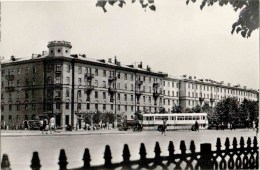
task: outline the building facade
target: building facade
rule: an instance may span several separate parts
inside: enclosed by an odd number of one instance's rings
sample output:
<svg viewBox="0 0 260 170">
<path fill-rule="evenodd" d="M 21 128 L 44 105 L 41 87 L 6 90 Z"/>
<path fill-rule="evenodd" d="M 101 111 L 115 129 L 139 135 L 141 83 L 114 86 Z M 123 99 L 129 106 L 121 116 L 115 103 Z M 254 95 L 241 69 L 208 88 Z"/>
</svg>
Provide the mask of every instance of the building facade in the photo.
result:
<svg viewBox="0 0 260 170">
<path fill-rule="evenodd" d="M 258 100 L 258 92 L 244 87 L 226 85 L 210 80 L 203 80 L 185 76 L 179 77 L 172 77 L 167 74 L 160 72 L 155 72 L 149 67 L 144 67 L 141 61 L 137 66 L 131 65 L 124 65 L 120 63 L 116 57 L 107 61 L 103 59 L 97 60 L 87 58 L 86 55 L 71 54 L 72 45 L 68 42 L 64 41 L 52 41 L 47 44 L 48 50 L 38 54 L 33 54 L 31 59 L 19 59 L 13 56 L 10 61 L 1 64 L 1 121 L 5 121 L 6 124 L 13 125 L 21 124 L 25 120 L 37 119 L 41 115 L 55 116 L 57 125 L 63 127 L 67 124 L 71 124 L 75 126 L 79 118 L 86 113 L 99 111 L 104 112 L 110 112 L 116 114 L 127 114 L 131 115 L 137 112 L 149 113 L 160 112 L 171 112 L 172 107 L 176 105 L 180 105 L 185 108 L 208 103 L 214 107 L 219 100 L 229 96 L 236 96 L 240 102 L 245 98 L 253 100 Z"/>
</svg>

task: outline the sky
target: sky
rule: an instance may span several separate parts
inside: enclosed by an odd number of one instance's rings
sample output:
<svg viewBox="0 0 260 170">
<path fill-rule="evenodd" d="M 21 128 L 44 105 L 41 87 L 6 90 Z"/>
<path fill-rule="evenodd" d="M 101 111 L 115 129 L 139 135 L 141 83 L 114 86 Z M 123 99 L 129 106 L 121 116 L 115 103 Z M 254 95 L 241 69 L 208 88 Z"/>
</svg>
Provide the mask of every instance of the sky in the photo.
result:
<svg viewBox="0 0 260 170">
<path fill-rule="evenodd" d="M 47 50 L 48 41 L 59 40 L 71 41 L 73 54 L 86 54 L 87 58 L 102 59 L 106 59 L 116 57 L 123 64 L 131 64 L 142 61 L 144 66 L 149 65 L 153 71 L 161 71 L 173 76 L 178 76 L 182 75 L 195 76 L 198 78 L 211 79 L 235 85 L 247 86 L 249 88 L 259 89 L 259 30 L 253 32 L 250 38 L 246 39 L 237 34 L 231 34 L 232 24 L 237 20 L 239 13 L 234 11 L 231 6 L 221 7 L 217 5 L 210 7 L 206 7 L 201 11 L 199 2 L 186 5 L 186 0 L 155 0 L 156 12 L 147 9 L 146 11 L 142 8 L 138 2 L 132 4 L 130 0 L 127 1 L 127 5 L 121 8 L 116 5 L 112 6 L 107 5 L 108 12 L 104 13 L 102 9 L 95 6 L 97 0 L 88 0 L 84 1 L 58 1 L 54 2 L 46 1 L 3 1 L 1 5 L 1 31 L 0 56 L 5 57 L 5 60 L 9 60 L 11 55 L 21 58 L 31 58 L 32 53 L 39 54 Z"/>
</svg>

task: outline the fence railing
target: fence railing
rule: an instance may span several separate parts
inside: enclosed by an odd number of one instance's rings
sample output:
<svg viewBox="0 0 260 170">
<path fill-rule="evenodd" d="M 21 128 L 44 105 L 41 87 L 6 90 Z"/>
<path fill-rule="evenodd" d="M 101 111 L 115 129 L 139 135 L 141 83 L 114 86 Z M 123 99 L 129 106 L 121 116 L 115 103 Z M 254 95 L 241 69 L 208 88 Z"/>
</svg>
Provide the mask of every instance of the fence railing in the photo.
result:
<svg viewBox="0 0 260 170">
<path fill-rule="evenodd" d="M 239 145 L 236 138 L 234 136 L 232 144 L 232 148 L 230 148 L 231 144 L 228 138 L 226 138 L 224 145 L 221 142 L 220 138 L 217 138 L 216 149 L 214 152 L 211 148 L 212 145 L 208 143 L 204 143 L 200 145 L 200 151 L 196 152 L 194 141 L 191 141 L 189 149 L 189 153 L 185 153 L 187 152 L 185 141 L 180 141 L 180 153 L 175 154 L 175 148 L 172 141 L 169 142 L 168 148 L 169 156 L 161 156 L 161 150 L 160 146 L 158 142 L 156 142 L 154 150 L 155 155 L 154 158 L 147 158 L 146 155 L 147 155 L 145 145 L 141 143 L 139 152 L 140 156 L 140 160 L 130 160 L 130 156 L 131 156 L 129 148 L 127 144 L 124 145 L 122 157 L 123 157 L 123 161 L 118 163 L 112 163 L 112 154 L 109 145 L 106 145 L 104 155 L 104 165 L 100 165 L 90 166 L 91 158 L 88 147 L 86 148 L 83 156 L 83 167 L 73 168 L 71 169 L 77 170 L 94 169 L 92 170 L 107 169 L 122 169 L 124 170 L 133 169 L 137 170 L 142 169 L 174 169 L 178 170 L 183 169 L 253 169 L 259 169 L 259 157 L 258 148 L 257 137 L 254 137 L 252 141 L 250 137 L 247 140 L 246 145 L 243 137 L 240 138 Z M 64 149 L 61 148 L 58 162 L 60 170 L 67 170 L 67 157 Z M 38 155 L 38 152 L 34 152 L 32 158 L 30 168 L 33 170 L 38 170 L 41 168 L 40 159 Z M 9 160 L 7 154 L 4 154 L 2 158 L 1 167 L 2 170 L 9 170 L 11 169 Z"/>
</svg>

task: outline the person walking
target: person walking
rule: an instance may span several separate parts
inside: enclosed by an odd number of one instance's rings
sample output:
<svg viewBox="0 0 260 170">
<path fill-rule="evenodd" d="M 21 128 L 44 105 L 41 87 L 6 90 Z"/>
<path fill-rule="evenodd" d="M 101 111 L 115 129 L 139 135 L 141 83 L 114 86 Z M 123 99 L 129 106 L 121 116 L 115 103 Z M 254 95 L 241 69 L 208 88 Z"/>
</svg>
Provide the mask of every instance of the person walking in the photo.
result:
<svg viewBox="0 0 260 170">
<path fill-rule="evenodd" d="M 199 133 L 199 125 L 197 121 L 195 121 L 195 131 L 198 131 Z"/>
<path fill-rule="evenodd" d="M 50 130 L 51 135 L 53 130 L 55 132 L 56 131 L 55 124 L 55 118 L 53 117 L 51 117 L 49 126 L 50 126 L 49 128 Z"/>
<path fill-rule="evenodd" d="M 165 137 L 166 136 L 166 132 L 167 124 L 167 119 L 165 119 L 167 118 L 163 119 L 163 124 L 162 131 L 162 135 L 163 133 Z"/>
</svg>

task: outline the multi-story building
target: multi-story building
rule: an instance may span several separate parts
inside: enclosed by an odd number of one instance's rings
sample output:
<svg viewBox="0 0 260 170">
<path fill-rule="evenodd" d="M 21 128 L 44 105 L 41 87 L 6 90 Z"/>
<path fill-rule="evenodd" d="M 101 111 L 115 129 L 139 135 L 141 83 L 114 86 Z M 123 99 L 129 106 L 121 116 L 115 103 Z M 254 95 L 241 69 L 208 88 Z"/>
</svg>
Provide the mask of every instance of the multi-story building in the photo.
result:
<svg viewBox="0 0 260 170">
<path fill-rule="evenodd" d="M 231 83 L 224 84 L 224 81 L 219 82 L 209 79 L 198 79 L 195 77 L 184 75 L 180 78 L 180 104 L 183 108 L 187 108 L 187 107 L 191 108 L 197 105 L 201 105 L 201 106 L 205 103 L 206 103 L 213 107 L 216 106 L 217 102 L 227 97 L 236 97 L 240 103 L 241 102 L 245 99 L 253 100 L 257 101 L 259 92 L 255 90 L 251 89 L 247 89 L 247 87 L 246 86 L 240 87 L 240 85 L 233 85 L 232 87 Z"/>
<path fill-rule="evenodd" d="M 115 58 L 113 62 L 111 58 L 109 61 L 88 59 L 85 55 L 75 55 L 71 54 L 71 43 L 63 41 L 53 41 L 48 43 L 49 53 L 45 52 L 41 55 L 33 55 L 31 59 L 23 60 L 11 57 L 11 61 L 2 64 L 1 111 L 2 109 L 1 119 L 8 124 L 18 124 L 27 119 L 34 119 L 43 114 L 55 115 L 57 126 L 65 126 L 65 124 L 71 124 L 75 125 L 76 119 L 80 117 L 86 112 L 91 111 L 112 112 L 116 114 L 132 114 L 137 111 L 148 112 L 158 112 L 162 106 L 162 102 L 164 97 L 162 93 L 163 88 L 162 83 L 167 74 L 160 72 L 154 72 L 148 67 L 144 69 L 141 62 L 137 67 L 130 65 L 123 65 Z"/>
<path fill-rule="evenodd" d="M 10 61 L 1 64 L 1 120 L 8 124 L 20 124 L 25 120 L 35 119 L 41 115 L 55 115 L 57 125 L 63 127 L 67 124 L 71 124 L 75 126 L 78 120 L 85 112 L 111 112 L 115 114 L 132 114 L 136 112 L 171 112 L 173 105 L 180 105 L 185 108 L 194 106 L 197 104 L 209 103 L 211 107 L 216 105 L 216 102 L 228 96 L 236 96 L 240 102 L 245 98 L 254 100 L 258 100 L 258 92 L 254 90 L 228 85 L 210 80 L 205 80 L 184 76 L 179 78 L 170 76 L 161 72 L 155 72 L 149 67 L 144 67 L 141 61 L 137 66 L 131 65 L 124 65 L 120 63 L 116 57 L 107 61 L 103 59 L 97 60 L 87 58 L 86 55 L 71 54 L 72 45 L 68 42 L 64 41 L 52 41 L 47 45 L 48 49 L 41 54 L 33 54 L 31 59 L 19 59 L 13 56 Z"/>
</svg>

